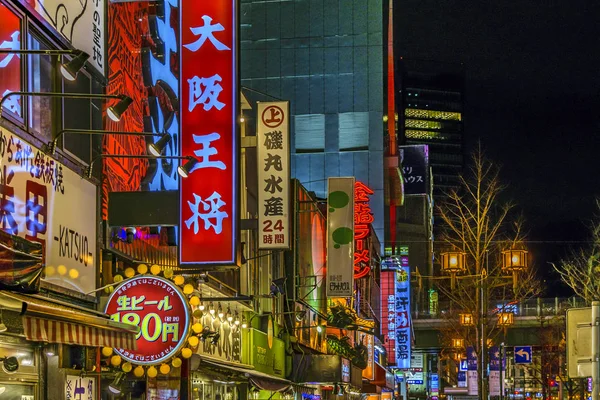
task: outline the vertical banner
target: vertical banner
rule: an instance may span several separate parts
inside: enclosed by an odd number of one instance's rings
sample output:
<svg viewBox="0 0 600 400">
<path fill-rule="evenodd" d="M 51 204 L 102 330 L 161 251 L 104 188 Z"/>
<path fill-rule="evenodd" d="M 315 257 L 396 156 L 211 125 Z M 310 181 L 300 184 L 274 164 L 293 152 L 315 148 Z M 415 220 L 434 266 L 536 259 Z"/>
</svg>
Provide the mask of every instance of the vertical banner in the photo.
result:
<svg viewBox="0 0 600 400">
<path fill-rule="evenodd" d="M 328 178 L 328 200 L 327 205 L 328 209 L 327 220 L 327 276 L 326 297 L 352 297 L 353 292 L 354 256 L 354 191 L 355 177 L 336 178 Z"/>
<path fill-rule="evenodd" d="M 473 347 L 467 347 L 466 351 L 467 355 L 467 379 L 468 395 L 477 396 L 478 394 L 478 383 L 477 360 L 477 355 Z"/>
<path fill-rule="evenodd" d="M 354 219 L 355 227 L 355 231 L 354 235 L 355 241 L 354 266 L 354 279 L 359 279 L 368 275 L 371 269 L 370 240 L 371 224 L 374 220 L 369 203 L 369 197 L 375 193 L 370 188 L 361 182 L 355 182 L 355 189 Z"/>
<path fill-rule="evenodd" d="M 382 261 L 381 282 L 381 331 L 383 339 L 383 343 L 387 357 L 388 365 L 393 366 L 396 364 L 396 317 L 395 274 L 397 265 L 389 259 Z"/>
<path fill-rule="evenodd" d="M 259 249 L 288 249 L 290 244 L 290 228 L 289 224 L 290 208 L 290 160 L 289 137 L 289 102 L 259 102 L 257 109 L 257 133 L 258 197 L 259 211 L 258 215 L 259 237 Z"/>
<path fill-rule="evenodd" d="M 411 145 L 407 146 L 400 146 L 399 150 L 404 180 L 404 185 L 405 195 L 423 195 L 429 193 L 429 154 L 428 145 Z"/>
<path fill-rule="evenodd" d="M 500 357 L 500 349 L 496 346 L 492 346 L 489 351 L 489 361 L 490 359 L 489 367 L 489 396 L 501 396 L 501 388 Z"/>
<path fill-rule="evenodd" d="M 411 342 L 410 289 L 410 268 L 406 265 L 402 264 L 400 268 L 396 270 L 395 290 L 396 310 L 397 315 L 396 320 L 396 366 L 401 369 L 407 369 L 411 368 Z"/>
<path fill-rule="evenodd" d="M 181 180 L 180 197 L 179 251 L 181 264 L 210 265 L 231 265 L 237 263 L 238 213 L 238 138 L 237 29 L 237 2 L 233 0 L 200 1 L 194 0 L 182 0 L 180 8 L 180 80 L 181 156 L 193 156 L 197 162 L 187 171 L 188 177 Z"/>
<path fill-rule="evenodd" d="M 374 353 L 374 336 L 371 334 L 362 332 L 358 332 L 358 343 L 364 345 L 367 349 L 367 367 L 362 370 L 362 377 L 372 381 L 375 379 Z"/>
</svg>

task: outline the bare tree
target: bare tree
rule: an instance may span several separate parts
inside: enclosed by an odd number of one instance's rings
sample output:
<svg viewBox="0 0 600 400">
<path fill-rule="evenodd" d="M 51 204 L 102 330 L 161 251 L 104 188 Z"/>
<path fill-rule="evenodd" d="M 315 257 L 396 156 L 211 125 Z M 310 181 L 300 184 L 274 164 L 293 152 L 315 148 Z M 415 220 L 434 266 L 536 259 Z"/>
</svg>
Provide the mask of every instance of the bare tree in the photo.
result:
<svg viewBox="0 0 600 400">
<path fill-rule="evenodd" d="M 465 252 L 466 256 L 466 267 L 456 278 L 458 282 L 456 285 L 448 285 L 447 277 L 433 277 L 433 284 L 450 304 L 450 311 L 444 316 L 448 330 L 443 331 L 443 335 L 455 335 L 465 340 L 465 345 L 474 347 L 478 354 L 479 360 L 485 360 L 488 342 L 498 343 L 495 339 L 506 328 L 498 325 L 497 314 L 514 304 L 536 295 L 540 292 L 540 286 L 532 268 L 519 272 L 519 279 L 514 279 L 502 266 L 502 250 L 517 249 L 524 250 L 525 235 L 523 218 L 513 216 L 515 209 L 513 204 L 504 200 L 503 196 L 506 186 L 501 183 L 498 167 L 486 157 L 480 146 L 472 156 L 471 163 L 466 174 L 460 178 L 460 187 L 447 193 L 446 199 L 437 208 L 443 231 L 438 246 L 438 253 L 448 250 Z M 460 313 L 470 314 L 472 318 L 472 325 L 467 327 L 461 325 L 458 318 Z M 485 384 L 482 378 L 481 382 L 481 395 L 485 395 Z M 479 376 L 482 377 L 482 362 L 478 362 Z"/>
<path fill-rule="evenodd" d="M 576 295 L 584 299 L 589 306 L 593 300 L 600 300 L 600 226 L 599 215 L 596 215 L 596 221 L 592 221 L 590 226 L 591 240 L 589 245 L 576 250 L 572 250 L 571 254 L 566 258 L 561 260 L 558 265 L 552 264 L 554 269 L 560 276 L 563 282 L 569 286 L 574 291 Z M 596 206 L 600 211 L 600 200 L 596 200 Z"/>
</svg>

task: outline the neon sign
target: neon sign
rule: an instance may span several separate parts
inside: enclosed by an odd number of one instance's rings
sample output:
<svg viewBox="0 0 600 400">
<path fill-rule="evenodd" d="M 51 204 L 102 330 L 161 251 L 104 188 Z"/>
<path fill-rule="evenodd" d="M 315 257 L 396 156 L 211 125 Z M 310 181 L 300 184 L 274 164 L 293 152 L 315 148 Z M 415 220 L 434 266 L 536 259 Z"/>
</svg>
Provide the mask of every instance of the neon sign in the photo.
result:
<svg viewBox="0 0 600 400">
<path fill-rule="evenodd" d="M 128 281 L 119 287 L 110 297 L 106 306 L 105 313 L 110 315 L 112 320 L 119 322 L 132 324 L 141 327 L 136 340 L 137 350 L 114 349 L 126 360 L 138 364 L 148 365 L 161 363 L 177 353 L 186 342 L 189 328 L 190 313 L 186 298 L 174 284 L 168 280 L 160 277 L 150 276 L 139 276 Z"/>
<path fill-rule="evenodd" d="M 354 233 L 355 246 L 354 257 L 354 278 L 358 279 L 368 275 L 371 269 L 370 264 L 370 255 L 369 240 L 371 225 L 374 219 L 369 204 L 369 196 L 375 194 L 371 189 L 361 182 L 356 182 L 354 196 L 355 196 L 354 215 L 355 232 Z"/>
<path fill-rule="evenodd" d="M 224 0 L 207 2 L 192 0 L 182 0 L 181 5 L 180 35 L 182 46 L 180 50 L 180 102 L 181 134 L 180 147 L 182 156 L 194 156 L 198 163 L 190 170 L 189 177 L 181 181 L 180 200 L 179 248 L 181 264 L 204 264 L 231 265 L 237 263 L 237 235 L 238 203 L 237 182 L 238 156 L 237 129 L 238 107 L 237 62 L 237 2 Z"/>
</svg>

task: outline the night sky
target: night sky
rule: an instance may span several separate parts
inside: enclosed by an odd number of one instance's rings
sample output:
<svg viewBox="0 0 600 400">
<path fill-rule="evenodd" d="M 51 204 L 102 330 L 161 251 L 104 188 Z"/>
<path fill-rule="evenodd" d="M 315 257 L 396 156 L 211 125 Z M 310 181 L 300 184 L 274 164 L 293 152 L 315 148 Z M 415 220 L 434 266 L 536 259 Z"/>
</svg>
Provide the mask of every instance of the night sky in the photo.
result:
<svg viewBox="0 0 600 400">
<path fill-rule="evenodd" d="M 556 261 L 568 251 L 569 247 L 581 246 L 588 237 L 586 227 L 594 213 L 594 198 L 600 196 L 600 26 L 600 3 L 593 1 L 538 0 L 470 1 L 418 0 L 400 0 L 395 2 L 395 21 L 396 55 L 411 59 L 421 59 L 464 64 L 466 72 L 465 138 L 468 149 L 480 141 L 491 159 L 502 166 L 502 180 L 509 185 L 508 194 L 524 213 L 530 232 L 530 248 L 541 277 L 547 280 L 548 287 L 545 296 L 569 295 L 569 291 L 557 283 L 549 262 Z"/>
</svg>

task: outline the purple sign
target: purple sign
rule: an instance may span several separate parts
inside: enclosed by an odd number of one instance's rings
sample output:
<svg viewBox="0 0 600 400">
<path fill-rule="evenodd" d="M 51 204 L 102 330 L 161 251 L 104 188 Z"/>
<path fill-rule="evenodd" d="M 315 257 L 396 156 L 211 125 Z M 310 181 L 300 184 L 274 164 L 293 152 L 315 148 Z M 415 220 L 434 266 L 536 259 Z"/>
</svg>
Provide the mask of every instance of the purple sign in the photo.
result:
<svg viewBox="0 0 600 400">
<path fill-rule="evenodd" d="M 470 371 L 477 371 L 477 355 L 473 347 L 467 347 L 466 351 L 467 355 L 467 370 Z"/>
</svg>

